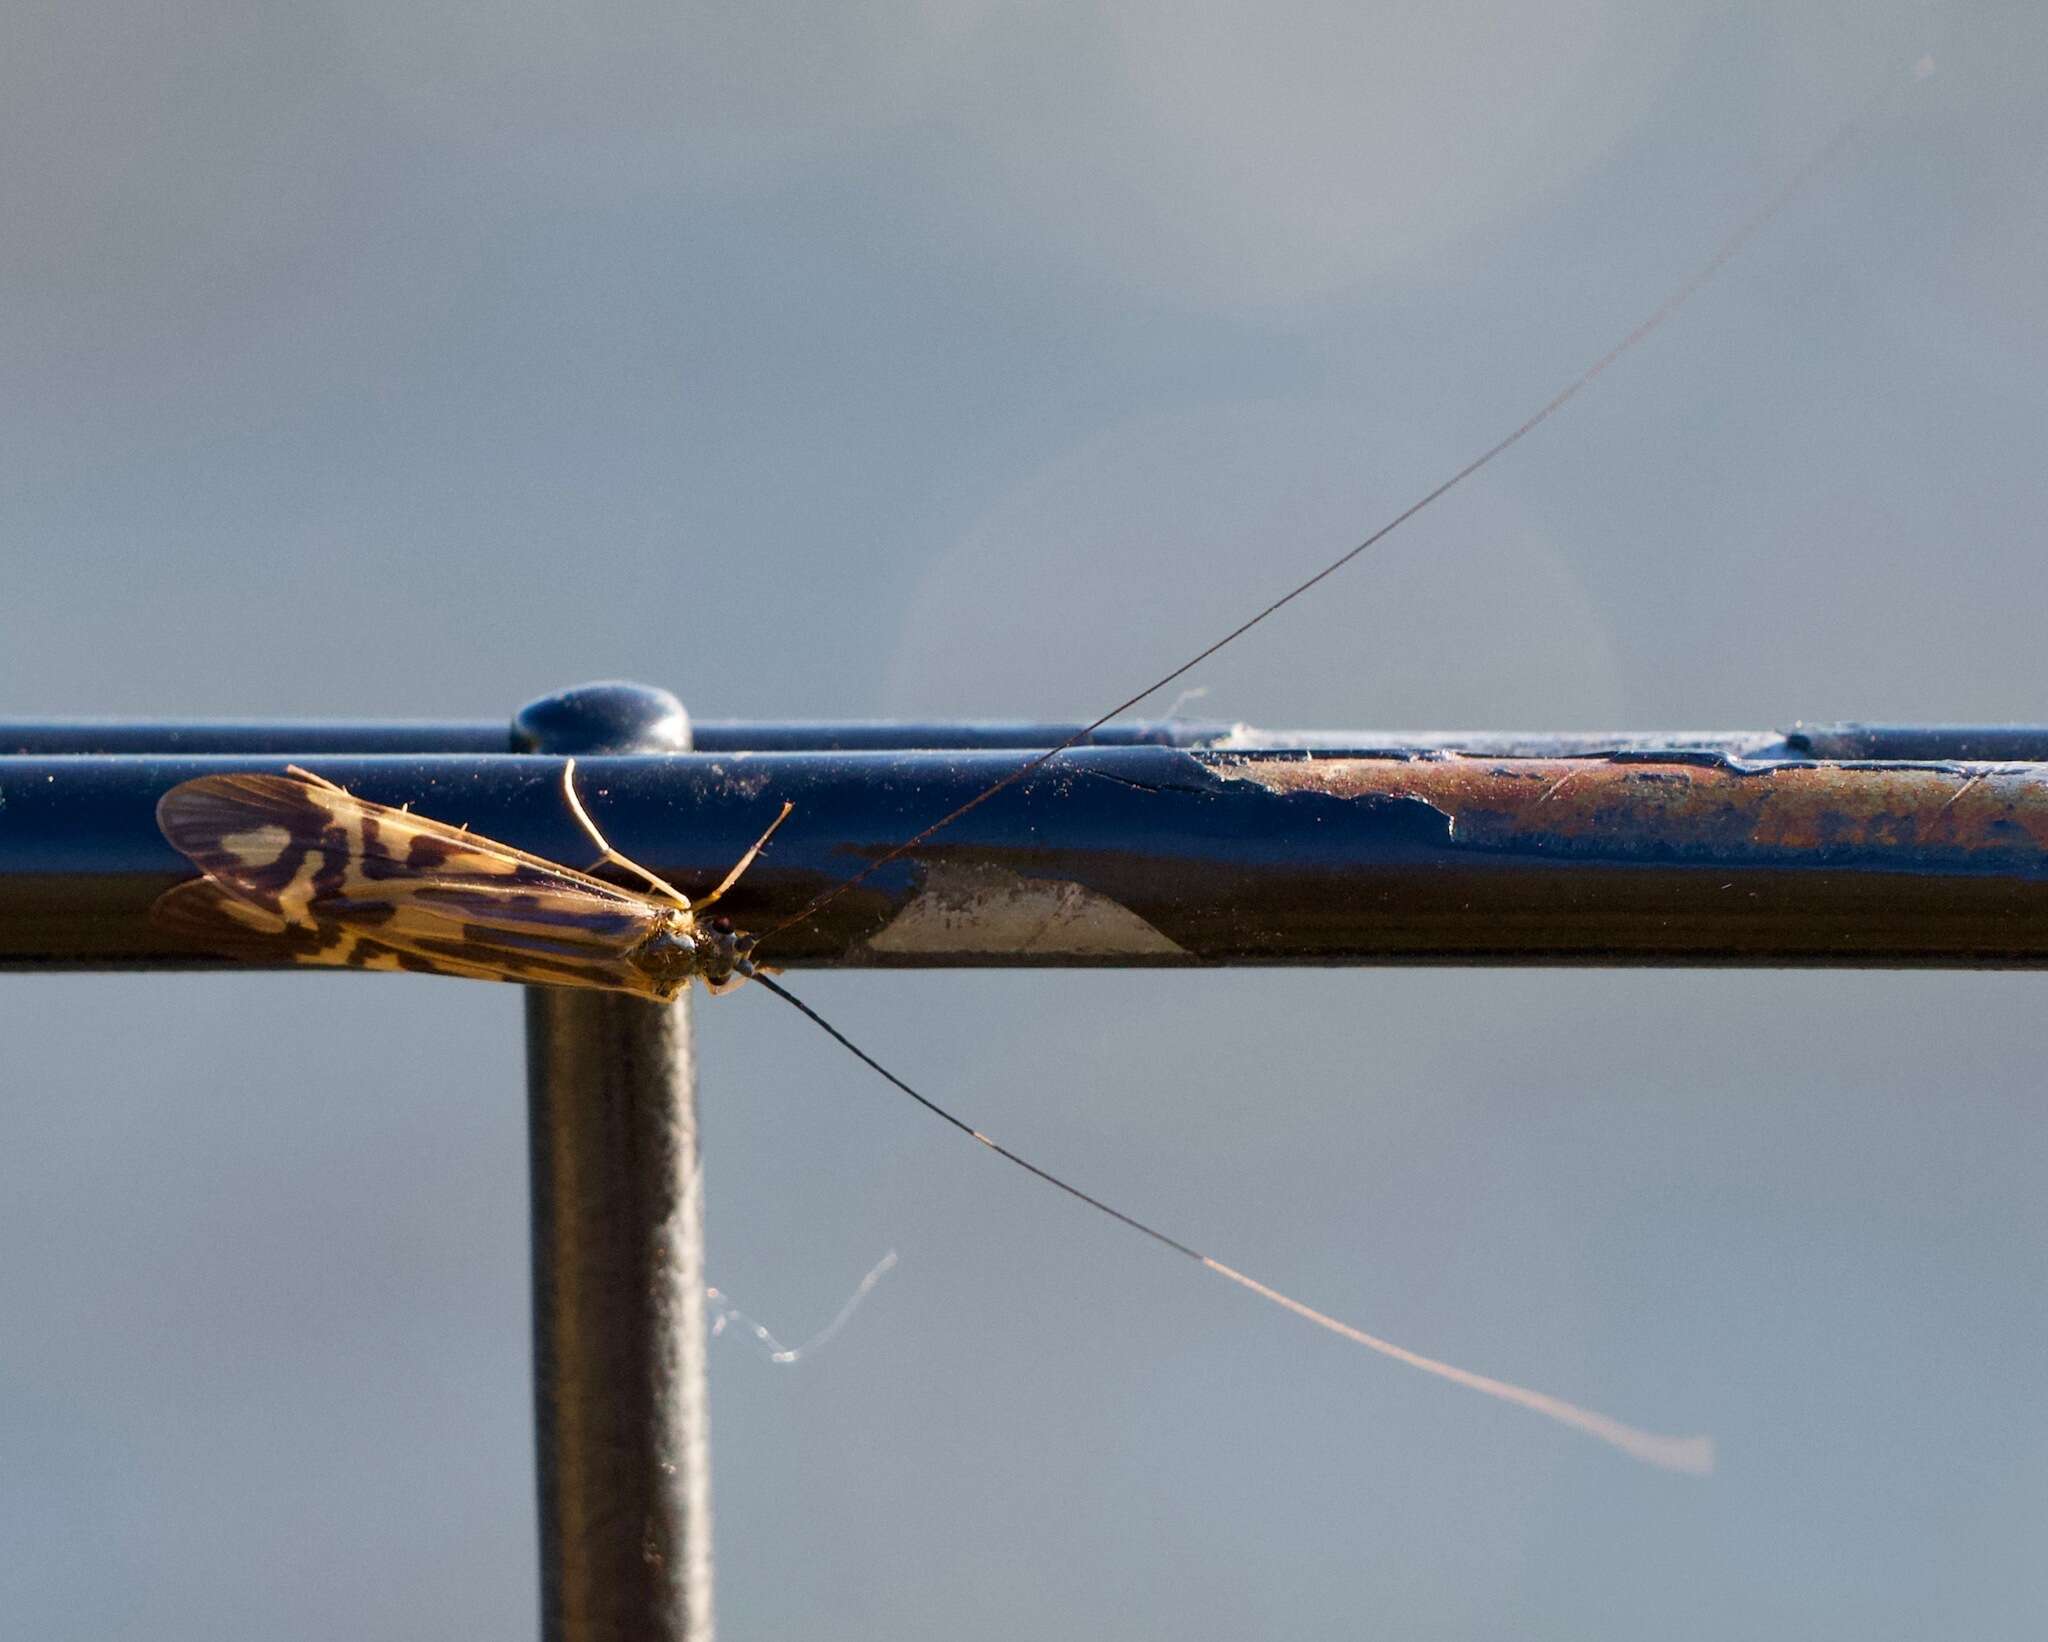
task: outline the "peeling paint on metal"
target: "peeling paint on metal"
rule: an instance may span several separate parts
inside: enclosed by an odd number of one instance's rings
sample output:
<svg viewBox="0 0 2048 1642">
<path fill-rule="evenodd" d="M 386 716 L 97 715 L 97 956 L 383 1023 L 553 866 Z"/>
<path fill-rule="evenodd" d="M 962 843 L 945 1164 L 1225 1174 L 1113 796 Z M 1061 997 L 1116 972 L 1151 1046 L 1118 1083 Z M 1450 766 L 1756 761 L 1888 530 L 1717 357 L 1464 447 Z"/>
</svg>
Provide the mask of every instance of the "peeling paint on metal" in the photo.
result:
<svg viewBox="0 0 2048 1642">
<path fill-rule="evenodd" d="M 1185 957 L 1185 949 L 1121 904 L 1069 880 L 1025 877 L 996 867 L 937 865 L 930 868 L 920 892 L 865 944 L 870 952 L 899 956 L 1029 955 L 1048 958 Z"/>
<path fill-rule="evenodd" d="M 1421 801 L 1449 817 L 1454 845 L 1590 856 L 1683 856 L 1693 851 L 1787 859 L 1912 852 L 1924 866 L 1992 867 L 2048 864 L 2048 764 L 1749 763 L 1718 757 L 1624 755 L 1577 759 L 1406 758 L 1232 759 L 1210 765 L 1218 778 L 1251 782 L 1272 793 Z"/>
</svg>

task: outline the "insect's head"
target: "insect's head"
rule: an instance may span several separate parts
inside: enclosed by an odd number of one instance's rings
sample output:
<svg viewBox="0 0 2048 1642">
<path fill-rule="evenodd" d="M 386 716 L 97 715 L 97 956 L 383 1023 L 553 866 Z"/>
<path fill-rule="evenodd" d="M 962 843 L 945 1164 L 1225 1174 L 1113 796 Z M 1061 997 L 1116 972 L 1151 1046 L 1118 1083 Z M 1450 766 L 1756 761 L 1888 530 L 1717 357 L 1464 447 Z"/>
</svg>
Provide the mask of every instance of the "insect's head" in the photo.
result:
<svg viewBox="0 0 2048 1642">
<path fill-rule="evenodd" d="M 710 984 L 724 984 L 736 976 L 747 977 L 754 973 L 750 955 L 757 936 L 736 929 L 729 917 L 718 915 L 697 924 L 695 936 L 700 972 Z"/>
<path fill-rule="evenodd" d="M 735 952 L 733 972 L 743 978 L 753 978 L 757 973 L 752 957 L 753 948 L 760 937 L 752 932 L 733 932 Z"/>
</svg>

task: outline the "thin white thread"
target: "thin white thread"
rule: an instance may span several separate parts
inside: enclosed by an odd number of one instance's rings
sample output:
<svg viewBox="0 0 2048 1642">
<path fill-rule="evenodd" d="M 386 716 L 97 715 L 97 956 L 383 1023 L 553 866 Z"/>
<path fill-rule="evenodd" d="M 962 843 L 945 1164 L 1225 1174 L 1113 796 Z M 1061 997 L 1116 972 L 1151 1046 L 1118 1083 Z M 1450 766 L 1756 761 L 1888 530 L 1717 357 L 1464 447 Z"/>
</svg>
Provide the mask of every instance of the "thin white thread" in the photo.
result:
<svg viewBox="0 0 2048 1642">
<path fill-rule="evenodd" d="M 767 1327 L 736 1307 L 729 1305 L 727 1296 L 714 1285 L 706 1289 L 706 1301 L 713 1309 L 710 1332 L 712 1339 L 721 1336 L 730 1325 L 750 1336 L 769 1362 L 785 1365 L 793 1364 L 834 1337 L 842 1329 L 875 1286 L 897 1264 L 898 1254 L 892 1248 L 866 1275 L 830 1322 L 802 1344 L 787 1348 Z"/>
</svg>

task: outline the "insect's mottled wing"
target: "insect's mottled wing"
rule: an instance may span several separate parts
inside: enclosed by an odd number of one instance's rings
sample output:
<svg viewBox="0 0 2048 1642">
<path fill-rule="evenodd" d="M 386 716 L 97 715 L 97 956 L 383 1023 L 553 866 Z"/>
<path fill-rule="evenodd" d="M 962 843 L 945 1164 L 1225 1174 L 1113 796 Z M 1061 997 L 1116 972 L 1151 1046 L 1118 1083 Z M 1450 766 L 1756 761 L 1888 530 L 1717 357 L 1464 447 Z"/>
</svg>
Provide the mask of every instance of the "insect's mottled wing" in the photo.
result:
<svg viewBox="0 0 2048 1642">
<path fill-rule="evenodd" d="M 386 971 L 410 971 L 489 980 L 515 979 L 500 968 L 471 961 L 451 951 L 427 957 L 381 941 L 366 929 L 312 915 L 296 922 L 233 894 L 212 878 L 198 878 L 172 887 L 152 906 L 152 921 L 161 929 L 207 952 L 272 960 L 282 957 L 301 963 Z"/>
<path fill-rule="evenodd" d="M 664 998 L 677 990 L 643 973 L 627 958 L 669 915 L 663 906 L 601 880 L 433 820 L 356 798 L 341 789 L 296 777 L 236 774 L 201 777 L 170 790 L 158 805 L 158 822 L 167 839 L 207 875 L 171 890 L 153 911 L 158 923 L 215 950 L 285 952 L 297 962 L 351 967 L 407 969 L 533 984 L 576 985 Z"/>
</svg>

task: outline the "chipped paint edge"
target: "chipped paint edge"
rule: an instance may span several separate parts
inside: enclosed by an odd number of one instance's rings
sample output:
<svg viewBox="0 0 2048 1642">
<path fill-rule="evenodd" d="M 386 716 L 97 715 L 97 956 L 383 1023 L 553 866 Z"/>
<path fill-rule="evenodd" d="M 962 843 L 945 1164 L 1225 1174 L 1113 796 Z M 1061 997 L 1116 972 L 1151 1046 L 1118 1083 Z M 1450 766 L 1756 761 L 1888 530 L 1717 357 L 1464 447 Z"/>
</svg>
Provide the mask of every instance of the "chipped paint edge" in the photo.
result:
<svg viewBox="0 0 2048 1642">
<path fill-rule="evenodd" d="M 1050 959 L 1185 958 L 1187 950 L 1123 904 L 1071 880 L 1028 877 L 990 865 L 933 864 L 918 892 L 862 945 L 869 954 L 893 957 L 1031 956 Z"/>
</svg>

